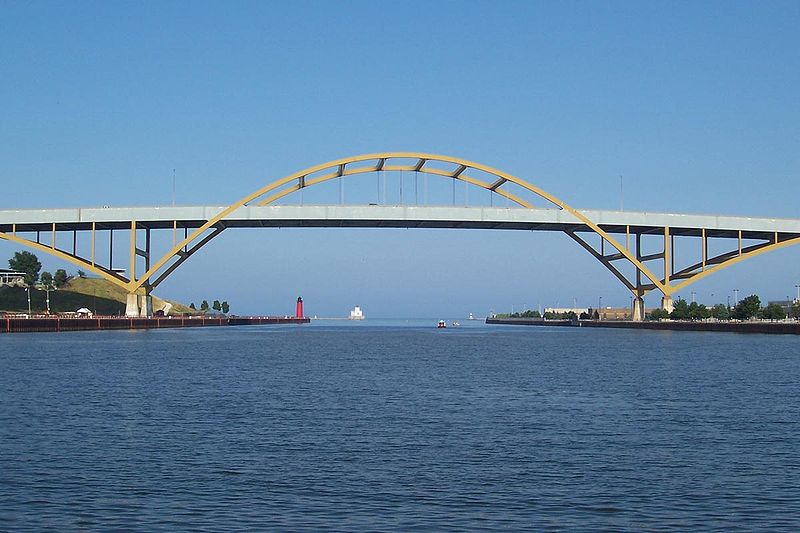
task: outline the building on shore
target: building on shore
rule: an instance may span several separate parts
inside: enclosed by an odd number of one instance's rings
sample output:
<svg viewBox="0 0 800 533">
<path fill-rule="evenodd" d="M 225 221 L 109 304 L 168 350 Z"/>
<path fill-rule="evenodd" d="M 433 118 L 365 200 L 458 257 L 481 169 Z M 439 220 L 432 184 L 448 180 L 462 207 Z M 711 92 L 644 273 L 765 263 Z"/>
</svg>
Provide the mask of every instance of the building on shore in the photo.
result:
<svg viewBox="0 0 800 533">
<path fill-rule="evenodd" d="M 598 312 L 598 318 L 601 320 L 632 320 L 632 309 L 627 307 L 620 308 L 604 307 L 597 310 Z M 594 316 L 594 310 L 592 310 L 592 316 Z"/>
<path fill-rule="evenodd" d="M 4 269 L 0 269 L 0 285 L 5 284 L 19 284 L 23 283 L 25 274 L 24 273 L 11 270 Z"/>
</svg>

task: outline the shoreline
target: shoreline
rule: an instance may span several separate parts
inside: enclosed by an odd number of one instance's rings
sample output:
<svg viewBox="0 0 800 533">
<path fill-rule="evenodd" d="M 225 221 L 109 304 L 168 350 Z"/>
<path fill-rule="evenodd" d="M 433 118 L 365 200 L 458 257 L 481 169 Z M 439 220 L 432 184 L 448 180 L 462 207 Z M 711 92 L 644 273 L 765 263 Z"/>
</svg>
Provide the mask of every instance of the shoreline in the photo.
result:
<svg viewBox="0 0 800 533">
<path fill-rule="evenodd" d="M 251 325 L 303 324 L 309 323 L 311 319 L 307 317 L 273 317 L 269 316 L 229 317 L 155 317 L 151 318 L 127 317 L 107 317 L 101 316 L 88 318 L 36 317 L 31 318 L 11 317 L 0 317 L 0 333 L 53 332 L 80 331 L 159 329 L 199 327 L 221 327 Z"/>
<path fill-rule="evenodd" d="M 789 334 L 800 335 L 800 321 L 788 322 L 768 322 L 764 321 L 752 322 L 718 321 L 714 322 L 664 321 L 651 321 L 635 322 L 631 321 L 559 320 L 550 320 L 531 318 L 487 318 L 485 323 L 499 325 L 552 326 L 638 329 L 643 330 L 678 331 L 726 332 L 747 333 L 776 334 Z"/>
</svg>

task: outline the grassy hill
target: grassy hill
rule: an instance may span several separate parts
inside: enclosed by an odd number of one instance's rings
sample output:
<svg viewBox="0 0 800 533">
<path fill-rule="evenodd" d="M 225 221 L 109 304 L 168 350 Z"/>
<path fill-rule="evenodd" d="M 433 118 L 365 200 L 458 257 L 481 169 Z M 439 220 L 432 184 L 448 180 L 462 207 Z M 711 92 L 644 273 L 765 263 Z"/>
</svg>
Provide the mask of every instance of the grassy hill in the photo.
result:
<svg viewBox="0 0 800 533">
<path fill-rule="evenodd" d="M 103 315 L 116 315 L 125 313 L 127 291 L 104 279 L 98 278 L 71 278 L 67 287 L 54 291 L 50 291 L 50 308 L 52 312 L 69 312 L 84 307 Z M 0 290 L 0 310 L 15 312 L 27 312 L 28 308 L 26 288 L 2 286 Z M 31 289 L 31 308 L 33 312 L 44 312 L 46 308 L 46 291 Z M 173 306 L 171 313 L 194 313 L 191 309 L 184 305 L 174 302 L 170 302 Z M 153 301 L 154 311 L 164 308 L 166 301 L 154 296 Z"/>
</svg>

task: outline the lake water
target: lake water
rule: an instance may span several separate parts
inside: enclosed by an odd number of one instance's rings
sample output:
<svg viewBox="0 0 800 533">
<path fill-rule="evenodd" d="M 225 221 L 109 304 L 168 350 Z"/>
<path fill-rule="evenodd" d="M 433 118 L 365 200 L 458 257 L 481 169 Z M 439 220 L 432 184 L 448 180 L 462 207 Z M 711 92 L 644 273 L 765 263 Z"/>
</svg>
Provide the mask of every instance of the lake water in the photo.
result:
<svg viewBox="0 0 800 533">
<path fill-rule="evenodd" d="M 800 338 L 789 336 L 497 326 L 465 321 L 462 327 L 435 330 L 435 321 L 319 322 L 304 326 L 0 335 L 0 531 L 54 531 L 463 530 L 800 531 Z"/>
</svg>

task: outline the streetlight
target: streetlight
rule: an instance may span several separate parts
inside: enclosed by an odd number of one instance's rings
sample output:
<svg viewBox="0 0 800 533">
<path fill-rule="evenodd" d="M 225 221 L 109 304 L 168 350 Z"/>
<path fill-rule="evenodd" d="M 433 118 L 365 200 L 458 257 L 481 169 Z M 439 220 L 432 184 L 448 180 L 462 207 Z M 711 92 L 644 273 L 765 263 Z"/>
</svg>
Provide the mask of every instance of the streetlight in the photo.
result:
<svg viewBox="0 0 800 533">
<path fill-rule="evenodd" d="M 27 292 L 28 316 L 30 319 L 31 313 L 32 315 L 31 308 L 31 299 L 30 292 L 30 288 L 29 284 L 26 288 Z"/>
<path fill-rule="evenodd" d="M 738 305 L 738 295 L 739 289 L 733 289 L 734 295 L 734 305 Z"/>
<path fill-rule="evenodd" d="M 692 303 L 696 303 L 696 293 L 697 292 L 693 291 L 691 292 L 692 302 Z"/>
<path fill-rule="evenodd" d="M 800 301 L 800 284 L 796 284 L 795 287 L 797 290 L 797 297 L 796 301 Z"/>
<path fill-rule="evenodd" d="M 51 290 L 50 284 L 45 283 L 44 286 L 45 286 L 46 294 L 46 311 L 49 316 L 50 314 L 50 299 L 49 294 L 50 288 Z"/>
</svg>

